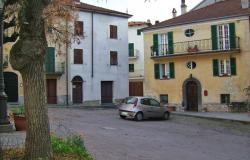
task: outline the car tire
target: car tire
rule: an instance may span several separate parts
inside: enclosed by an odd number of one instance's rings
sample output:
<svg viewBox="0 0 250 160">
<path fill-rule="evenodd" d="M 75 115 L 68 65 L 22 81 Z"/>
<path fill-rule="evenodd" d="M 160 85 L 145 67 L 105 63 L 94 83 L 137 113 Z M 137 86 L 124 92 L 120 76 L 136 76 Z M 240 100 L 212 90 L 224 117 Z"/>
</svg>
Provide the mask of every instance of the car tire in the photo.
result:
<svg viewBox="0 0 250 160">
<path fill-rule="evenodd" d="M 138 112 L 135 116 L 135 120 L 138 121 L 142 121 L 143 119 L 143 113 L 142 112 Z"/>
<path fill-rule="evenodd" d="M 165 112 L 163 116 L 163 120 L 169 120 L 170 114 L 169 112 Z"/>
<path fill-rule="evenodd" d="M 127 116 L 120 115 L 120 117 L 121 119 L 125 119 L 126 117 Z"/>
</svg>

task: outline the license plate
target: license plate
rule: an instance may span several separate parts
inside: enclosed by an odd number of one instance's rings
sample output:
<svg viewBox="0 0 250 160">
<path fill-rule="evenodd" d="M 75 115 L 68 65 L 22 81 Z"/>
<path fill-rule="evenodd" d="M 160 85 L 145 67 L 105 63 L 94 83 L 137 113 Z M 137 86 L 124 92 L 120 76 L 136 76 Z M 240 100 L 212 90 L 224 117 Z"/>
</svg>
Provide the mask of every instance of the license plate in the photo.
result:
<svg viewBox="0 0 250 160">
<path fill-rule="evenodd" d="M 126 112 L 121 112 L 121 115 L 127 116 L 129 114 Z"/>
</svg>

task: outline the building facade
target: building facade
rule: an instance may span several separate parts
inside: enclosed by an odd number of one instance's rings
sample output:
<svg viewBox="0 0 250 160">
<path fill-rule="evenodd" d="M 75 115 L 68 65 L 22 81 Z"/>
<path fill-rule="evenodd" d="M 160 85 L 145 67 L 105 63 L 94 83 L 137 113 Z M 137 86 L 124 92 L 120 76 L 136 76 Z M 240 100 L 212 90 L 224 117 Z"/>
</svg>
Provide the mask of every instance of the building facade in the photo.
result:
<svg viewBox="0 0 250 160">
<path fill-rule="evenodd" d="M 129 96 L 143 96 L 144 70 L 144 52 L 143 33 L 140 31 L 144 28 L 150 26 L 150 22 L 129 22 L 128 25 L 128 31 L 129 51 Z"/>
<path fill-rule="evenodd" d="M 228 104 L 231 102 L 244 102 L 246 99 L 242 90 L 250 85 L 250 69 L 249 40 L 250 36 L 249 31 L 249 22 L 250 8 L 242 8 L 241 0 L 225 0 L 187 13 L 177 17 L 147 28 L 144 30 L 145 70 L 145 94 L 156 98 L 176 106 L 178 110 L 197 111 L 228 111 Z"/>
</svg>

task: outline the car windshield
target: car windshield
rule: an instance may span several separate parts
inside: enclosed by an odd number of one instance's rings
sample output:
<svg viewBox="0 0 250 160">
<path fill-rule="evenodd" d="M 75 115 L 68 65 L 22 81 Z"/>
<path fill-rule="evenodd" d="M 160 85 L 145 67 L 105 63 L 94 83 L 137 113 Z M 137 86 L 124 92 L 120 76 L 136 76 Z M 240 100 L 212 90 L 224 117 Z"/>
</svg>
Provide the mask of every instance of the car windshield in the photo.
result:
<svg viewBox="0 0 250 160">
<path fill-rule="evenodd" d="M 137 98 L 135 97 L 128 97 L 125 99 L 125 103 L 128 104 L 134 104 L 137 100 Z"/>
</svg>

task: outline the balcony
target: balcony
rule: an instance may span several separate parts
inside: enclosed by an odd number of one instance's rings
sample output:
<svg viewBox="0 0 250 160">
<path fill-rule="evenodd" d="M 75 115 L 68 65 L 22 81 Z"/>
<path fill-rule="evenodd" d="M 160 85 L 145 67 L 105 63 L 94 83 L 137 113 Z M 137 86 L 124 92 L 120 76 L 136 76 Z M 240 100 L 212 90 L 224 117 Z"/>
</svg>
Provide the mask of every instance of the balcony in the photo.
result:
<svg viewBox="0 0 250 160">
<path fill-rule="evenodd" d="M 140 52 L 137 50 L 136 50 L 132 52 L 129 52 L 129 58 L 130 60 L 135 59 L 137 59 L 139 54 L 136 52 Z"/>
<path fill-rule="evenodd" d="M 64 73 L 65 67 L 65 63 L 63 62 L 56 62 L 54 63 L 46 63 L 46 75 L 49 76 L 47 75 L 54 76 L 60 76 Z"/>
<path fill-rule="evenodd" d="M 229 37 L 228 39 L 224 38 L 216 39 L 215 38 L 216 42 L 214 42 L 214 39 L 206 39 L 190 41 L 181 42 L 173 43 L 173 53 L 169 53 L 169 47 L 167 44 L 159 45 L 156 47 L 152 46 L 151 49 L 151 58 L 154 59 L 165 57 L 176 57 L 180 56 L 199 55 L 218 53 L 223 52 L 238 53 L 240 52 L 239 37 L 234 37 L 236 38 L 234 42 L 230 44 L 230 40 Z M 158 50 L 158 54 L 157 52 L 155 48 L 159 49 Z M 234 39 L 230 39 L 234 41 Z"/>
</svg>

